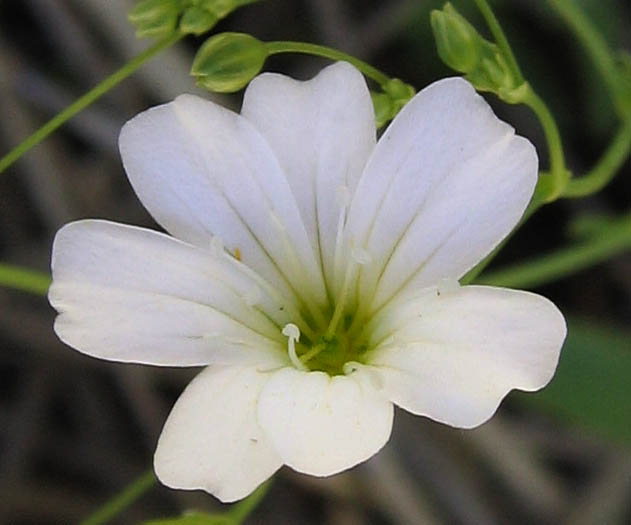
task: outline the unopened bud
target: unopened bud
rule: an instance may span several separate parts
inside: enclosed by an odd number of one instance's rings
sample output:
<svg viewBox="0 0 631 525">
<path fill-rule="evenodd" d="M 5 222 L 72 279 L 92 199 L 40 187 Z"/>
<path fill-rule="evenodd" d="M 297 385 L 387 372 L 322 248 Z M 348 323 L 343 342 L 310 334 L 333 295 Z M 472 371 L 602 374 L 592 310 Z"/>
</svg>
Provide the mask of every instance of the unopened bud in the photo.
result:
<svg viewBox="0 0 631 525">
<path fill-rule="evenodd" d="M 179 0 L 142 0 L 133 7 L 128 16 L 129 21 L 136 27 L 136 33 L 138 38 L 149 37 L 161 38 L 169 35 L 175 30 L 180 10 L 180 4 Z"/>
<path fill-rule="evenodd" d="M 180 21 L 180 30 L 185 34 L 190 34 L 199 35 L 206 32 L 216 25 L 218 18 L 214 13 L 196 6 L 192 6 L 185 11 Z"/>
<path fill-rule="evenodd" d="M 380 128 L 392 119 L 396 113 L 393 102 L 390 96 L 385 93 L 371 92 L 371 96 L 373 104 L 375 116 L 375 123 L 377 128 Z"/>
<path fill-rule="evenodd" d="M 476 30 L 451 4 L 447 3 L 442 10 L 433 10 L 430 15 L 431 26 L 433 31 L 439 56 L 448 66 L 457 71 L 468 73 L 476 68 L 480 60 L 480 47 L 483 39 Z"/>
<path fill-rule="evenodd" d="M 268 55 L 264 43 L 247 34 L 237 33 L 221 33 L 210 38 L 203 44 L 197 53 L 192 66 L 191 73 L 195 77 L 199 85 L 211 91 L 228 93 L 237 91 L 247 85 L 261 70 Z"/>
<path fill-rule="evenodd" d="M 405 83 L 399 79 L 393 78 L 386 84 L 382 86 L 384 90 L 390 97 L 396 108 L 397 113 L 415 94 L 415 89 L 410 85 Z"/>
<path fill-rule="evenodd" d="M 259 1 L 260 0 L 200 0 L 199 3 L 200 7 L 215 14 L 216 17 L 220 19 L 226 17 L 229 13 L 242 6 Z"/>
</svg>

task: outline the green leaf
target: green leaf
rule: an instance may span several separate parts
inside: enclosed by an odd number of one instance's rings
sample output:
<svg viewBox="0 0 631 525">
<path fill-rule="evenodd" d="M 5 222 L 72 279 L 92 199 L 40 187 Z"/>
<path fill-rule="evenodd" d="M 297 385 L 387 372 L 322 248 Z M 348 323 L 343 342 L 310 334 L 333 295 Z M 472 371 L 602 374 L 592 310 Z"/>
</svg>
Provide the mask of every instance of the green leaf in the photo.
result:
<svg viewBox="0 0 631 525">
<path fill-rule="evenodd" d="M 197 512 L 192 512 L 182 516 L 173 518 L 167 518 L 152 520 L 143 523 L 145 525 L 234 525 L 235 521 L 229 516 L 221 514 L 212 514 Z"/>
<path fill-rule="evenodd" d="M 559 365 L 554 378 L 546 388 L 537 394 L 516 394 L 515 397 L 524 403 L 544 410 L 561 420 L 581 428 L 592 434 L 626 444 L 631 446 L 631 332 L 587 321 L 573 319 L 568 322 L 568 337 L 562 352 Z"/>
</svg>

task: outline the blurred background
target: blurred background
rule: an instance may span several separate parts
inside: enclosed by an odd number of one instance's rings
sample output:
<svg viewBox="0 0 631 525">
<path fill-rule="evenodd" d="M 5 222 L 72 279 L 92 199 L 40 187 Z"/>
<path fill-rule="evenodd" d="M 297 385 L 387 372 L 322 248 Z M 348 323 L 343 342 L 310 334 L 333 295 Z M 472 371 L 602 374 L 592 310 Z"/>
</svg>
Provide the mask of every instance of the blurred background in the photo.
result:
<svg viewBox="0 0 631 525">
<path fill-rule="evenodd" d="M 631 521 L 631 256 L 628 251 L 596 266 L 534 290 L 552 299 L 568 317 L 570 331 L 557 374 L 548 388 L 537 394 L 511 393 L 490 422 L 473 431 L 456 430 L 398 410 L 392 439 L 380 454 L 358 468 L 327 479 L 304 477 L 284 467 L 248 523 L 417 524 L 622 524 Z M 81 355 L 60 343 L 52 332 L 54 313 L 44 297 L 0 287 L 0 524 L 74 524 L 148 469 L 160 429 L 175 399 L 197 370 L 157 368 L 103 362 Z M 134 195 L 123 172 L 116 144 L 121 125 L 139 111 L 185 92 L 200 93 L 188 73 L 194 53 L 203 40 L 189 38 L 154 59 L 0 175 L 0 261 L 48 272 L 52 237 L 62 224 L 80 218 L 100 218 L 157 228 Z M 151 43 L 137 40 L 126 18 L 132 0 L 0 0 L 0 156 L 79 96 Z M 213 30 L 248 32 L 263 40 L 302 40 L 338 47 L 419 88 L 452 73 L 437 58 L 429 23 L 429 11 L 443 2 L 418 0 L 267 0 L 238 10 Z M 618 124 L 599 76 L 579 45 L 546 1 L 498 0 L 493 3 L 525 74 L 551 108 L 560 126 L 569 166 L 578 175 L 588 170 L 607 146 Z M 614 216 L 630 211 L 631 171 L 628 163 L 605 190 L 587 199 L 559 201 L 538 211 L 493 263 L 493 269 L 541 255 L 575 241 L 585 215 Z M 216 510 L 222 506 L 202 492 L 179 492 L 156 486 L 113 522 L 124 524 L 177 514 L 187 509 Z M 614 50 L 631 48 L 631 4 L 623 0 L 580 0 L 581 4 Z M 545 144 L 538 122 L 527 108 L 507 105 L 489 96 L 496 113 L 537 145 L 543 167 L 547 165 Z M 307 79 L 327 62 L 314 58 L 294 55 L 270 58 L 265 68 Z M 469 0 L 453 2 L 485 36 L 489 33 Z M 241 96 L 222 97 L 221 102 L 238 110 Z"/>
</svg>

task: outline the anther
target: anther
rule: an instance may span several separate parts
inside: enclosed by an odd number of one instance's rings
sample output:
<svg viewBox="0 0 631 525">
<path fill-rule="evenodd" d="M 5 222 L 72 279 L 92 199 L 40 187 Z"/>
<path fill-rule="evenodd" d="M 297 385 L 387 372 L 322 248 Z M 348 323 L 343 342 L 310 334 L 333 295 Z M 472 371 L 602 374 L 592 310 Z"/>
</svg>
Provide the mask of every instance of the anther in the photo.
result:
<svg viewBox="0 0 631 525">
<path fill-rule="evenodd" d="M 289 323 L 285 325 L 281 333 L 288 338 L 288 354 L 291 361 L 295 368 L 302 371 L 308 371 L 308 368 L 302 363 L 298 357 L 296 352 L 295 343 L 299 340 L 300 336 L 300 330 L 294 323 Z"/>
</svg>

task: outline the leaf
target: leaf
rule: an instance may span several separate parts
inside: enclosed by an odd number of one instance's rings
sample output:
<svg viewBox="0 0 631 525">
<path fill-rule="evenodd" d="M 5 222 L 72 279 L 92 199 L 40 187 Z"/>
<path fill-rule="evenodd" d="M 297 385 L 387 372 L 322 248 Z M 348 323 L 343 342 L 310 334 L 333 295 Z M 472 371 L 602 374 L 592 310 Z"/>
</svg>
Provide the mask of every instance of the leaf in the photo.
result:
<svg viewBox="0 0 631 525">
<path fill-rule="evenodd" d="M 564 347 L 555 377 L 545 389 L 534 395 L 520 394 L 514 397 L 525 403 L 540 408 L 571 424 L 584 429 L 592 434 L 626 444 L 631 446 L 631 335 L 628 331 L 588 321 L 572 319 L 568 324 L 568 338 Z"/>
</svg>

